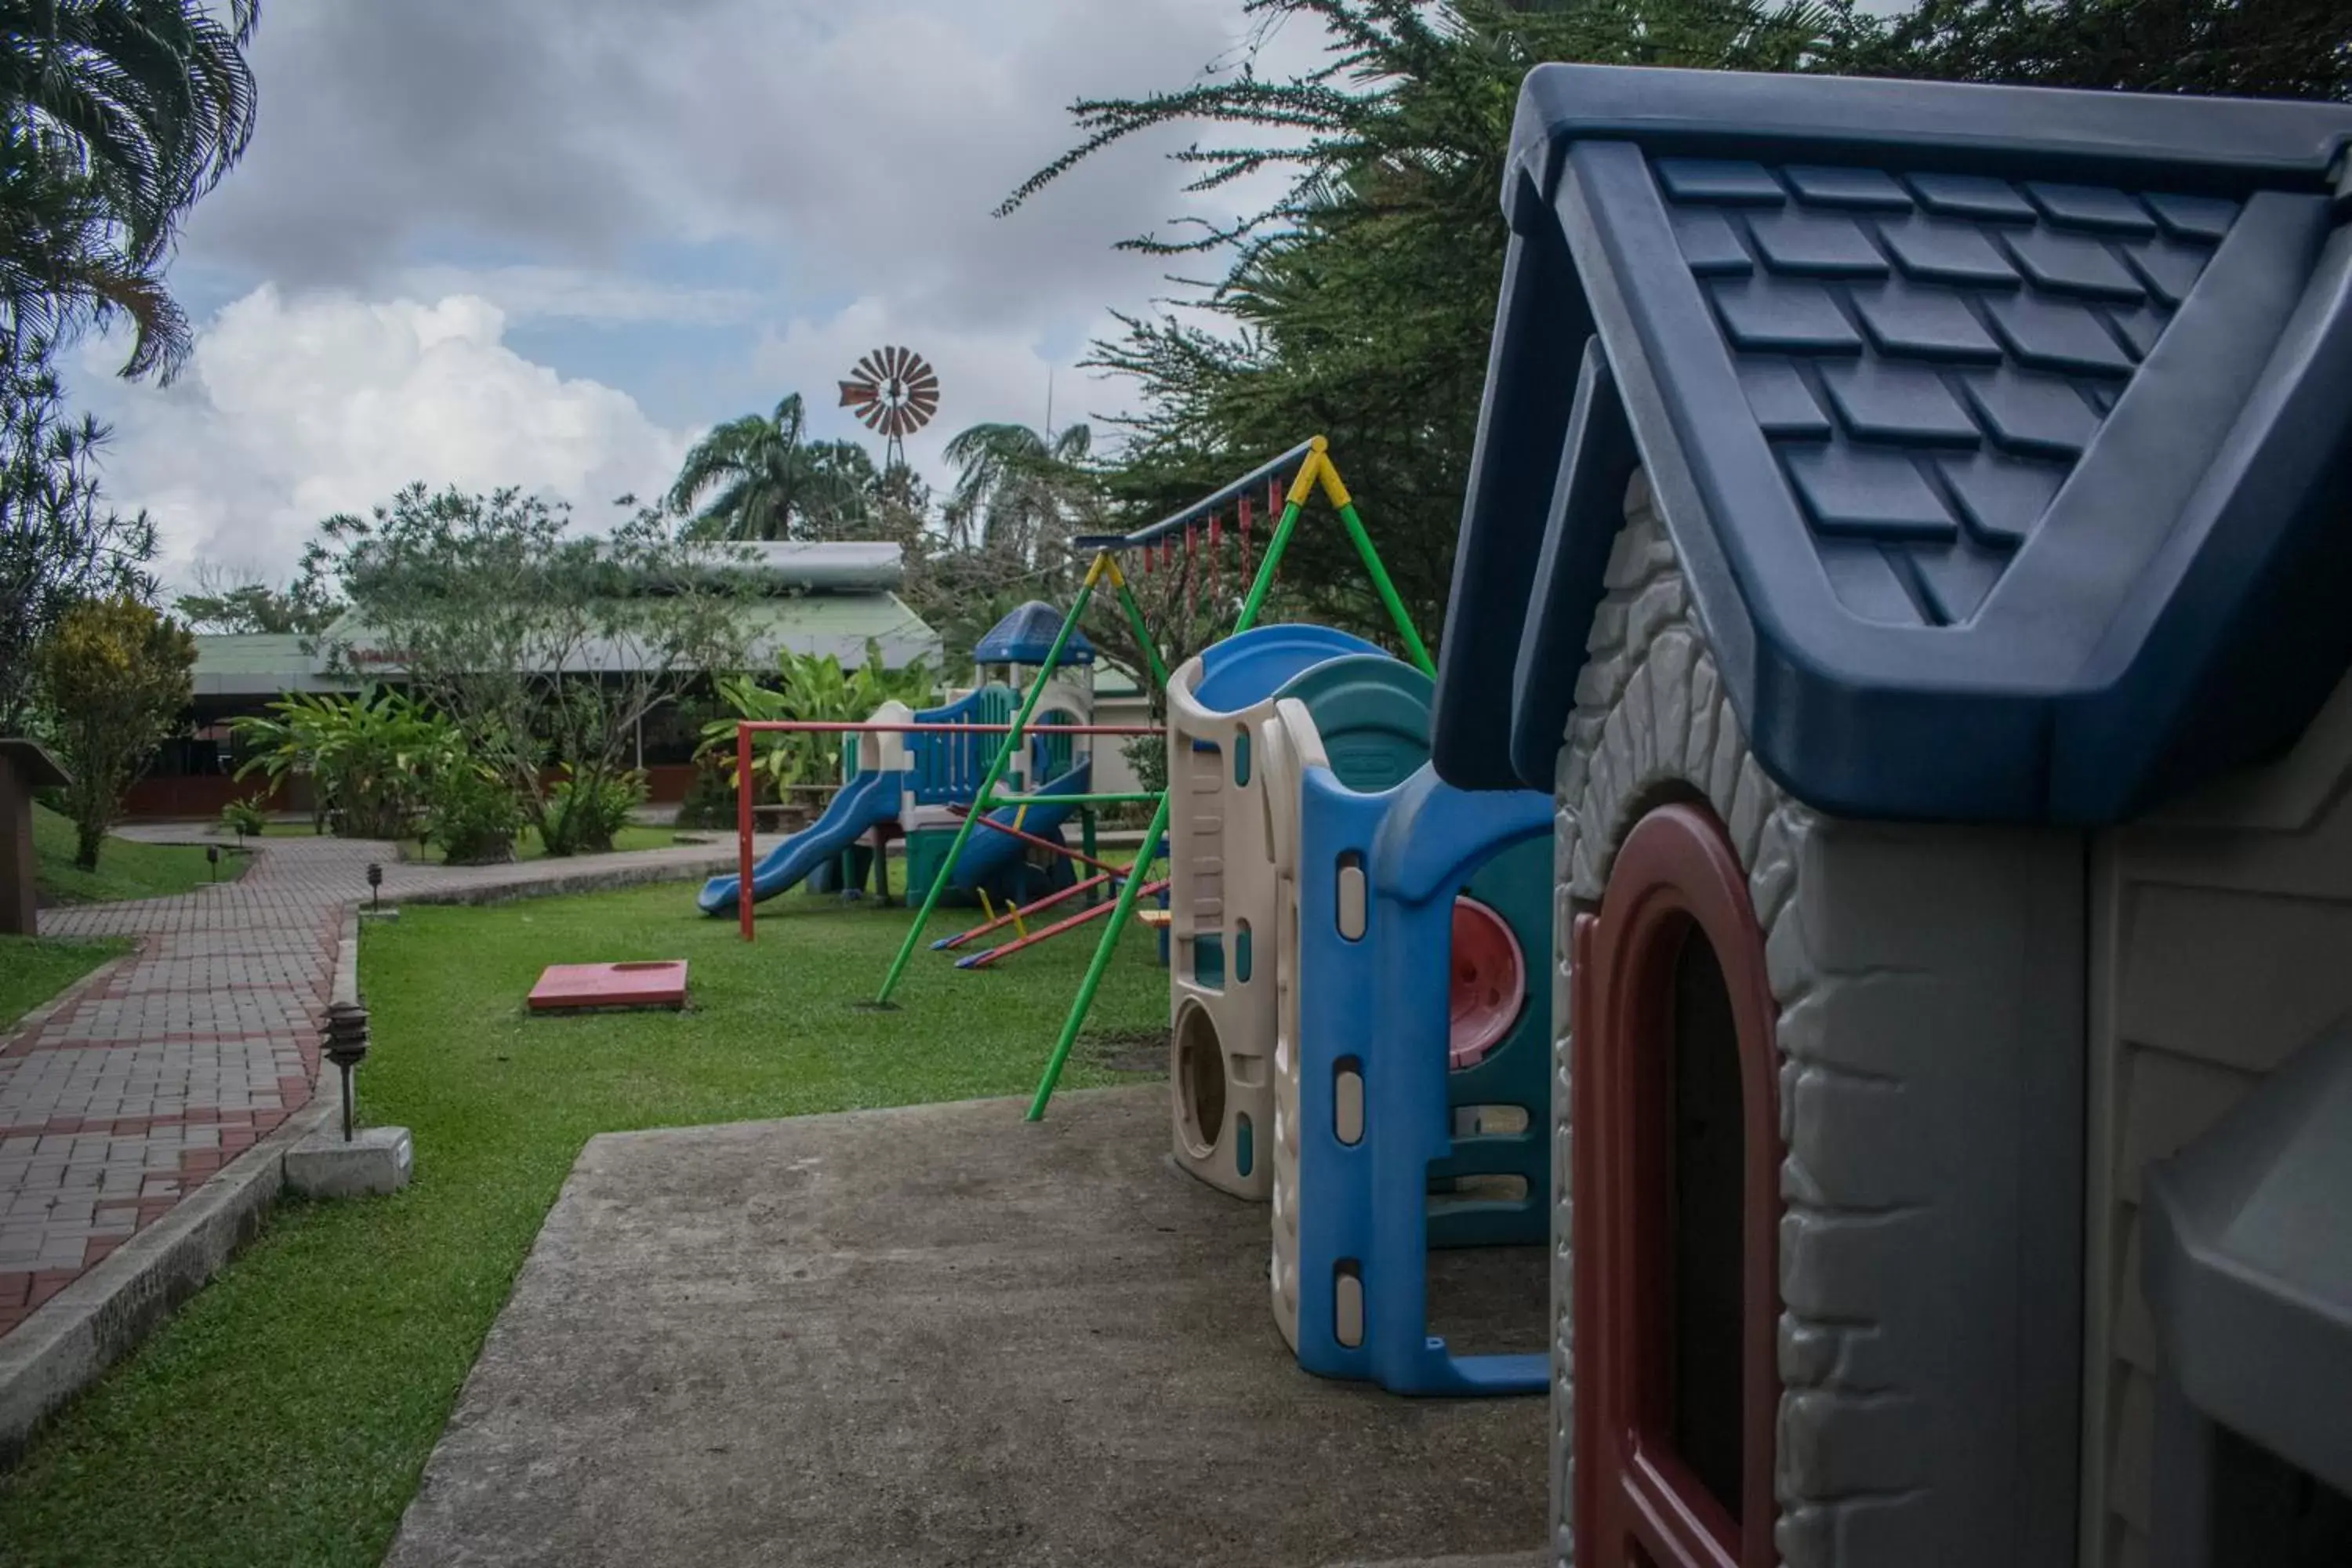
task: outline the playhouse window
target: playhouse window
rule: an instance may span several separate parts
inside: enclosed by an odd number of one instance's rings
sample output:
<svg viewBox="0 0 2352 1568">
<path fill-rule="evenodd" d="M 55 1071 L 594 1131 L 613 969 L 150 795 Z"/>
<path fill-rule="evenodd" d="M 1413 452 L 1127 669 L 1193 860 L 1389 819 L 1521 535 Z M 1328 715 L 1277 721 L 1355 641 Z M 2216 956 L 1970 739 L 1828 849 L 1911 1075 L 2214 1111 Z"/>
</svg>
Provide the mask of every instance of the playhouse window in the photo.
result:
<svg viewBox="0 0 2352 1568">
<path fill-rule="evenodd" d="M 1644 816 L 1620 849 L 1600 913 L 1580 918 L 1575 932 L 1575 1148 L 1577 1562 L 1604 1568 L 1766 1568 L 1778 1560 L 1772 1539 L 1772 1418 L 1779 1394 L 1770 1332 L 1778 1305 L 1772 1275 L 1779 1216 L 1772 1001 L 1745 876 L 1718 821 L 1698 807 L 1673 805 Z"/>
<path fill-rule="evenodd" d="M 1694 926 L 1688 929 L 1674 968 L 1670 1058 L 1671 1172 L 1666 1201 L 1671 1237 L 1671 1427 L 1675 1448 L 1707 1491 L 1735 1521 L 1741 1512 L 1743 1429 L 1738 1401 L 1726 1394 L 1740 1387 L 1743 1314 L 1743 1233 L 1745 1153 L 1737 1026 L 1719 961 L 1703 932 Z"/>
</svg>

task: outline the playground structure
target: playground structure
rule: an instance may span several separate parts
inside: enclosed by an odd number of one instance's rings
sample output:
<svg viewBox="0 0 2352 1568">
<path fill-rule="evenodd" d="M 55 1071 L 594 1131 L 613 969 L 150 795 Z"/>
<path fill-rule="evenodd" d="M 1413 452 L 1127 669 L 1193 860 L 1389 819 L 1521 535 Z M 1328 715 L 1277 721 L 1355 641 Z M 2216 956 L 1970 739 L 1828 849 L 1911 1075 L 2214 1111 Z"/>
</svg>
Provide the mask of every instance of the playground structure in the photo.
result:
<svg viewBox="0 0 2352 1568">
<path fill-rule="evenodd" d="M 1549 1016 L 1530 1001 L 1528 956 L 1551 948 L 1549 796 L 1527 790 L 1474 796 L 1437 783 L 1428 765 L 1433 666 L 1319 437 L 1147 530 L 1079 542 L 1096 556 L 1046 657 L 1040 685 L 1098 588 L 1115 592 L 1167 695 L 1168 789 L 1158 797 L 1143 856 L 1124 880 L 1028 1113 L 1041 1118 L 1124 925 L 1140 898 L 1168 889 L 1171 1148 L 1177 1164 L 1205 1183 L 1246 1198 L 1272 1198 L 1270 1266 L 1276 1322 L 1307 1370 L 1418 1394 L 1519 1394 L 1545 1386 L 1546 1355 L 1452 1357 L 1427 1331 L 1424 1278 L 1429 1247 L 1539 1243 L 1549 1223 Z M 1168 559 L 1206 525 L 1286 470 L 1293 478 L 1231 634 L 1167 674 L 1118 558 Z M 1307 500 L 1319 492 L 1340 515 L 1411 661 L 1328 626 L 1254 624 Z M 953 879 L 962 841 L 933 877 L 925 914 Z M 1005 917 L 931 944 L 951 952 L 1009 922 Z M 924 924 L 919 916 L 882 988 L 886 1002 Z M 1164 833 L 1170 867 L 1164 882 L 1145 878 Z M 1016 737 L 1031 721 L 1032 698 L 1012 721 Z M 1098 909 L 1055 922 L 1056 931 L 1101 915 Z"/>
<path fill-rule="evenodd" d="M 985 813 L 989 832 L 957 860 L 950 888 L 987 906 L 995 898 L 1013 907 L 1069 890 L 1074 881 L 1062 828 L 1074 811 L 1079 815 L 1086 860 L 1091 863 L 1096 823 L 1087 791 L 1096 735 L 1149 733 L 1146 728 L 1092 725 L 1091 648 L 1080 637 L 1048 670 L 1034 627 L 1055 617 L 1051 607 L 1034 602 L 1018 607 L 974 647 L 974 683 L 937 708 L 918 711 L 889 702 L 863 722 L 747 721 L 738 726 L 738 777 L 751 777 L 753 737 L 761 732 L 844 735 L 843 784 L 816 821 L 752 862 L 751 795 L 740 794 L 738 829 L 739 873 L 709 880 L 698 900 L 706 914 L 737 913 L 746 940 L 753 936 L 752 912 L 737 890 L 748 883 L 755 904 L 808 880 L 833 878 L 845 889 L 856 887 L 870 868 L 878 893 L 887 896 L 887 844 L 904 839 L 909 886 L 936 879 L 980 800 L 982 780 L 1003 757 L 1002 779 L 1019 798 Z M 1028 699 L 1040 712 L 1025 745 L 1014 742 L 1008 715 Z M 1024 669 L 1036 671 L 1025 689 Z"/>
<path fill-rule="evenodd" d="M 1307 1370 L 1418 1394 L 1516 1393 L 1543 1386 L 1544 1355 L 1453 1358 L 1427 1331 L 1424 1278 L 1428 1247 L 1538 1242 L 1549 1223 L 1549 1023 L 1529 1003 L 1529 956 L 1551 948 L 1548 796 L 1525 790 L 1474 796 L 1438 784 L 1428 768 L 1433 665 L 1389 579 L 1320 437 L 1146 530 L 1078 541 L 1094 557 L 1067 610 L 1026 605 L 975 646 L 975 685 L 942 708 L 913 714 L 895 706 L 859 724 L 740 723 L 739 768 L 762 729 L 853 733 L 843 789 L 821 821 L 752 865 L 748 804 L 742 808 L 740 873 L 705 888 L 705 910 L 737 909 L 748 939 L 753 918 L 737 886 L 763 899 L 838 858 L 863 831 L 906 833 L 909 883 L 927 889 L 875 1004 L 887 1005 L 932 912 L 958 888 L 990 893 L 989 880 L 1032 850 L 1089 873 L 929 944 L 974 970 L 1096 921 L 1101 935 L 1028 1110 L 1041 1119 L 1125 926 L 1143 899 L 1166 895 L 1171 1138 L 1176 1163 L 1211 1186 L 1271 1205 L 1270 1270 L 1276 1322 Z M 1117 598 L 1167 700 L 1168 788 L 1149 795 L 1088 793 L 1091 736 L 1153 731 L 1093 723 L 1081 616 L 1106 586 Z M 1230 633 L 1169 673 L 1119 559 L 1193 560 L 1205 530 L 1213 563 L 1227 507 L 1244 551 L 1249 504 L 1263 485 L 1277 514 Z M 1319 493 L 1346 527 L 1408 658 L 1328 626 L 1255 624 L 1307 501 Z M 1155 806 L 1136 861 L 1123 868 L 1059 841 L 1067 812 L 1140 798 Z"/>
<path fill-rule="evenodd" d="M 1393 1392 L 1433 1394 L 1534 1393 L 1549 1385 L 1546 1352 L 1454 1357 L 1428 1330 L 1424 1281 L 1429 1247 L 1534 1244 L 1548 1236 L 1550 1170 L 1549 1008 L 1530 1005 L 1528 954 L 1550 950 L 1550 797 L 1529 790 L 1471 794 L 1440 783 L 1426 763 L 1432 683 L 1418 672 L 1394 666 L 1345 672 L 1354 735 L 1331 736 L 1311 701 L 1285 697 L 1260 729 L 1267 843 L 1279 873 L 1281 992 L 1276 1051 L 1271 1284 L 1276 1321 L 1306 1369 L 1327 1376 L 1372 1379 Z"/>
</svg>

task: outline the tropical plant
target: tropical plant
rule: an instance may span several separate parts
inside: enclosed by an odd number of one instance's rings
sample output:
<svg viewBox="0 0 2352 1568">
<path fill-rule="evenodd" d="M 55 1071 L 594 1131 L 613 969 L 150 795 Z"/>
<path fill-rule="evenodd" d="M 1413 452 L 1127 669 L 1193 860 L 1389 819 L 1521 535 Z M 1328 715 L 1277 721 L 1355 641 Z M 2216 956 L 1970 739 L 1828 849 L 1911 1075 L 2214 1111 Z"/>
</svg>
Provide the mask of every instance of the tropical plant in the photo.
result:
<svg viewBox="0 0 2352 1568">
<path fill-rule="evenodd" d="M 563 776 L 551 788 L 540 829 L 543 847 L 551 857 L 611 851 L 617 833 L 628 823 L 632 812 L 647 797 L 646 776 L 636 772 L 579 776 L 567 765 Z"/>
<path fill-rule="evenodd" d="M 751 585 L 728 546 L 680 542 L 659 512 L 637 509 L 600 537 L 573 533 L 568 509 L 509 489 L 484 497 L 412 485 L 368 518 L 330 518 L 306 560 L 304 592 L 347 600 L 352 611 L 322 645 L 336 668 L 398 668 L 414 692 L 457 726 L 469 754 L 498 772 L 543 834 L 551 803 L 547 770 L 562 765 L 589 790 L 625 773 L 641 721 L 700 684 L 708 674 L 742 668 L 745 639 L 739 608 Z"/>
<path fill-rule="evenodd" d="M 72 777 L 64 796 L 76 829 L 76 865 L 95 869 L 106 831 L 119 813 L 122 797 L 145 766 L 156 744 L 173 731 L 193 694 L 194 640 L 185 628 L 125 594 L 79 605 L 61 618 L 41 651 L 41 678 L 51 734 Z"/>
<path fill-rule="evenodd" d="M 975 426 L 958 434 L 946 445 L 944 455 L 959 470 L 959 479 L 943 512 L 950 542 L 1008 562 L 1050 588 L 1052 576 L 1068 573 L 1068 539 L 1099 519 L 1102 502 L 1101 480 L 1087 464 L 1091 445 L 1090 426 L 1076 423 L 1052 437 L 1020 424 L 995 423 Z"/>
<path fill-rule="evenodd" d="M 864 663 L 845 670 L 835 655 L 814 656 L 785 650 L 779 655 L 780 688 L 772 688 L 748 678 L 725 678 L 716 683 L 719 697 L 734 716 L 706 722 L 696 759 L 719 762 L 730 784 L 740 787 L 734 775 L 738 721 L 848 723 L 865 721 L 885 703 L 898 700 L 911 708 L 929 704 L 936 692 L 936 677 L 920 658 L 896 671 L 886 667 L 878 643 L 869 640 Z M 839 781 L 845 738 L 839 733 L 761 731 L 754 733 L 754 788 L 763 779 L 779 793 L 825 786 Z"/>
<path fill-rule="evenodd" d="M 525 822 L 520 801 L 493 769 L 464 758 L 438 768 L 427 788 L 423 837 L 442 849 L 445 862 L 453 865 L 501 863 L 514 859 L 515 842 Z"/>
<path fill-rule="evenodd" d="M 268 824 L 268 816 L 258 797 L 243 797 L 232 800 L 223 806 L 218 822 L 220 831 L 235 835 L 239 840 L 266 834 Z"/>
<path fill-rule="evenodd" d="M 338 837 L 394 840 L 405 837 L 439 773 L 467 765 L 457 728 L 404 693 L 372 686 L 356 694 L 295 694 L 269 704 L 268 713 L 232 720 L 232 734 L 250 754 L 235 775 L 241 779 L 257 772 L 276 781 L 299 776 L 310 780 L 318 819 L 331 825 Z"/>
<path fill-rule="evenodd" d="M 92 417 L 72 420 L 66 414 L 58 378 L 46 363 L 9 363 L 0 355 L 0 736 L 25 729 L 35 693 L 36 653 L 68 611 L 88 599 L 126 595 L 144 602 L 152 598 L 156 584 L 147 569 L 156 549 L 155 531 L 144 512 L 127 519 L 102 508 L 95 463 L 110 433 Z"/>
<path fill-rule="evenodd" d="M 700 540 L 783 541 L 828 537 L 860 517 L 877 477 L 870 457 L 854 441 L 813 443 L 806 438 L 806 410 L 800 394 L 785 395 L 770 415 L 747 415 L 718 426 L 689 449 L 667 500 L 673 514 L 689 519 L 682 531 Z"/>
<path fill-rule="evenodd" d="M 184 213 L 242 156 L 255 123 L 255 83 L 244 53 L 257 17 L 258 0 L 232 0 L 226 9 L 201 0 L 0 0 L 0 341 L 62 340 L 120 314 L 135 329 L 125 375 L 175 372 L 191 348 L 187 322 L 163 284 L 162 272 Z"/>
</svg>

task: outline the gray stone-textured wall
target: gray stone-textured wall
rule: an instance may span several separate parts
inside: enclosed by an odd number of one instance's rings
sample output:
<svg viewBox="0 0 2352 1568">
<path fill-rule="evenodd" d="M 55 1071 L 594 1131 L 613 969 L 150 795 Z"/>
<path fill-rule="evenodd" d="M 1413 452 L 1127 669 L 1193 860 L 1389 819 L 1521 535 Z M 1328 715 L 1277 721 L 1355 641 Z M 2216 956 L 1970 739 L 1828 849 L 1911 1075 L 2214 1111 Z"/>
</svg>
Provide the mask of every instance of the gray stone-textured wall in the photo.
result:
<svg viewBox="0 0 2352 1568">
<path fill-rule="evenodd" d="M 1665 800 L 1704 798 L 1724 824 L 1747 871 L 1780 1008 L 1781 1183 L 1778 1549 L 1790 1568 L 1929 1568 L 1944 1564 L 2071 1563 L 2079 1352 L 2083 868 L 2079 842 L 2064 836 L 1865 825 L 1828 819 L 1790 798 L 1759 769 L 1727 700 L 1647 481 L 1636 476 L 1557 771 L 1553 1488 L 1556 1557 L 1568 1565 L 1572 1467 L 1570 940 L 1575 913 L 1597 910 L 1617 847 L 1641 814 Z"/>
</svg>

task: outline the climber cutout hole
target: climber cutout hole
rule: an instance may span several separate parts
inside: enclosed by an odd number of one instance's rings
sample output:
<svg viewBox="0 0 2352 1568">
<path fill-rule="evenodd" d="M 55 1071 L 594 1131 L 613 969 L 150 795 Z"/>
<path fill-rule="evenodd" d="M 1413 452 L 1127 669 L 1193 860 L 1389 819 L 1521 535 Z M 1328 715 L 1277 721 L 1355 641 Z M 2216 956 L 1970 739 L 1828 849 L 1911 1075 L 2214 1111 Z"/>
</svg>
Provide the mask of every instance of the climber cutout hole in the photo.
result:
<svg viewBox="0 0 2352 1568">
<path fill-rule="evenodd" d="M 1352 1147 L 1362 1142 L 1365 1124 L 1365 1089 L 1360 1058 L 1347 1055 L 1334 1062 L 1334 1136 L 1340 1144 Z"/>
<path fill-rule="evenodd" d="M 1189 1003 L 1180 1013 L 1175 1034 L 1174 1074 L 1179 1100 L 1181 1131 L 1187 1151 L 1194 1159 L 1207 1159 L 1215 1152 L 1224 1127 L 1228 1076 L 1217 1029 L 1206 1008 Z"/>
</svg>

